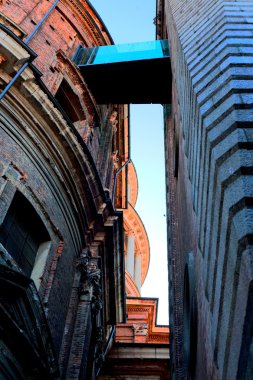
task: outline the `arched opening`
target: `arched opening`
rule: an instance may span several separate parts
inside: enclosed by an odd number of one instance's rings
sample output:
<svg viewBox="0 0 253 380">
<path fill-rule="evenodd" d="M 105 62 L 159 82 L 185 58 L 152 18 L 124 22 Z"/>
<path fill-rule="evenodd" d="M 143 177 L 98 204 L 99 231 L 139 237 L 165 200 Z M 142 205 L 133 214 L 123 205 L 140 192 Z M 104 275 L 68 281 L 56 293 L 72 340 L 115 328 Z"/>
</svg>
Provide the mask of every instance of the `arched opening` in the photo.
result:
<svg viewBox="0 0 253 380">
<path fill-rule="evenodd" d="M 0 242 L 27 276 L 30 277 L 35 267 L 36 262 L 40 262 L 40 272 L 44 268 L 45 260 L 45 251 L 47 256 L 50 243 L 50 237 L 41 219 L 34 208 L 30 203 L 20 192 L 16 192 L 2 224 L 0 227 Z"/>
<path fill-rule="evenodd" d="M 82 106 L 78 97 L 74 92 L 71 87 L 65 79 L 63 79 L 55 95 L 55 97 L 64 111 L 72 122 L 74 123 L 78 121 L 83 120 L 85 119 L 85 115 Z"/>
</svg>

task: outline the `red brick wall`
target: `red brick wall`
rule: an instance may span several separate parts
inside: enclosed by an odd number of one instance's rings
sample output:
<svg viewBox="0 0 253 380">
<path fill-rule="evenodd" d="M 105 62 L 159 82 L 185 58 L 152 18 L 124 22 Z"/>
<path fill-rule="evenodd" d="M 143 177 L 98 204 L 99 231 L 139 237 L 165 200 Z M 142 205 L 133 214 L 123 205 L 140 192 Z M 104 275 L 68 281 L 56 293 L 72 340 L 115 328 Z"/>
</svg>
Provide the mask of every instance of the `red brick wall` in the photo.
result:
<svg viewBox="0 0 253 380">
<path fill-rule="evenodd" d="M 80 42 L 85 46 L 94 46 L 100 44 L 110 43 L 110 38 L 103 30 L 101 23 L 85 1 L 75 3 L 60 1 L 40 27 L 37 32 L 28 43 L 38 56 L 33 62 L 42 74 L 42 80 L 50 91 L 55 95 L 63 79 L 67 82 L 77 101 L 77 107 L 82 107 L 82 120 L 76 121 L 74 124 L 87 145 L 97 166 L 104 187 L 112 189 L 113 175 L 112 139 L 113 137 L 110 117 L 114 107 L 98 106 L 89 92 L 79 71 L 72 62 L 72 58 Z M 50 8 L 53 3 L 46 0 L 40 1 L 19 1 L 4 1 L 0 9 L 2 13 L 25 31 L 29 35 Z M 110 177 L 110 184 L 105 184 Z"/>
<path fill-rule="evenodd" d="M 57 82 L 57 78 L 61 73 L 56 55 L 58 51 L 62 51 L 68 58 L 72 58 L 78 45 L 82 43 L 86 46 L 93 46 L 99 44 L 106 43 L 101 33 L 100 39 L 95 34 L 92 34 L 92 30 L 96 25 L 91 23 L 92 18 L 88 13 L 86 7 L 80 2 L 76 8 L 71 3 L 59 2 L 56 8 L 54 9 L 33 38 L 29 41 L 29 45 L 38 55 L 35 64 L 39 70 L 43 73 L 43 80 L 49 89 L 53 88 L 54 83 Z M 3 1 L 0 11 L 27 32 L 27 37 L 31 33 L 46 13 L 53 3 L 46 0 L 40 1 L 36 0 L 20 1 Z M 86 20 L 80 14 L 81 10 L 86 16 Z"/>
</svg>

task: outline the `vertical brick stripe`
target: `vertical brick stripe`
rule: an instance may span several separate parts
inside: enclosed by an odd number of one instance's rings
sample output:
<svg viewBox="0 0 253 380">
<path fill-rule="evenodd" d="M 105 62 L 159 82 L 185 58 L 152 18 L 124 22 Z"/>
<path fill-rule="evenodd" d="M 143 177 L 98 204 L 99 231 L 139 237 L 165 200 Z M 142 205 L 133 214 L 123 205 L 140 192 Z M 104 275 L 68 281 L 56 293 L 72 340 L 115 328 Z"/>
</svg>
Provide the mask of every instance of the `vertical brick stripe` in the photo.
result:
<svg viewBox="0 0 253 380">
<path fill-rule="evenodd" d="M 43 304 L 44 302 L 46 313 L 47 311 L 47 305 L 49 300 L 50 294 L 50 292 L 52 288 L 54 277 L 56 270 L 58 261 L 63 251 L 64 243 L 63 241 L 60 241 L 58 245 L 57 249 L 51 262 L 48 279 L 45 289 L 45 295 L 44 293 Z"/>
</svg>

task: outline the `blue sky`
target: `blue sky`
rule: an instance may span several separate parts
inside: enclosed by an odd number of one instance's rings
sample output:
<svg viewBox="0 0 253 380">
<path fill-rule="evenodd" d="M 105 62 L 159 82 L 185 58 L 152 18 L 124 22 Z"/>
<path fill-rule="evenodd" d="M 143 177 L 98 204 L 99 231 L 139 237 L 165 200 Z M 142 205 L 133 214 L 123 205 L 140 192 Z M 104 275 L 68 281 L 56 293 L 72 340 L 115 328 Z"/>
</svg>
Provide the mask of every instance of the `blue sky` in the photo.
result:
<svg viewBox="0 0 253 380">
<path fill-rule="evenodd" d="M 158 324 L 168 324 L 168 294 L 167 271 L 167 257 L 165 189 L 164 158 L 163 125 L 162 106 L 158 105 L 131 105 L 131 156 L 137 171 L 139 186 L 139 191 L 136 209 L 142 219 L 148 234 L 151 250 L 151 259 L 149 271 L 147 278 L 142 288 L 141 294 L 145 297 L 160 297 L 159 303 Z M 125 2 L 117 0 L 89 0 L 98 12 L 105 23 L 115 43 L 123 43 L 155 40 L 155 27 L 152 20 L 155 18 L 156 6 L 156 0 L 129 0 Z"/>
<path fill-rule="evenodd" d="M 109 0 L 89 0 L 98 12 L 105 23 L 110 33 L 114 40 L 115 44 L 133 42 L 155 40 L 155 27 L 153 23 L 156 13 L 156 0 L 129 0 L 125 1 Z"/>
</svg>

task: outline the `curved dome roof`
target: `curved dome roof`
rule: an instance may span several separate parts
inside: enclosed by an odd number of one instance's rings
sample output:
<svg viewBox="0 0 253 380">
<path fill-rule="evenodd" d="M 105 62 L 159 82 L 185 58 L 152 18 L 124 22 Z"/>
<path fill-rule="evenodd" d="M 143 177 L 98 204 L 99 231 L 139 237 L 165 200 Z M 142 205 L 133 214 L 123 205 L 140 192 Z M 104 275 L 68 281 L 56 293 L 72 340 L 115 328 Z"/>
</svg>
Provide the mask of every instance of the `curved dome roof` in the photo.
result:
<svg viewBox="0 0 253 380">
<path fill-rule="evenodd" d="M 124 228 L 126 232 L 134 234 L 135 238 L 135 253 L 139 253 L 141 256 L 141 268 L 142 272 L 141 279 L 141 283 L 143 284 L 145 280 L 148 270 L 150 258 L 150 249 L 149 242 L 146 230 L 142 221 L 140 217 L 136 211 L 130 203 L 128 205 L 128 209 L 124 210 Z"/>
<path fill-rule="evenodd" d="M 139 291 L 135 283 L 135 282 L 129 273 L 126 270 L 125 274 L 126 284 L 126 293 L 127 297 L 139 297 L 141 296 Z"/>
<path fill-rule="evenodd" d="M 136 170 L 132 160 L 128 166 L 128 185 L 130 190 L 129 193 L 129 198 L 128 200 L 130 204 L 131 204 L 134 208 L 136 203 L 138 194 L 138 180 Z"/>
</svg>

